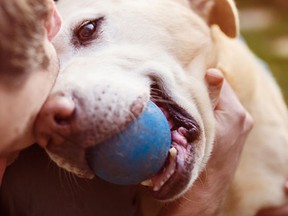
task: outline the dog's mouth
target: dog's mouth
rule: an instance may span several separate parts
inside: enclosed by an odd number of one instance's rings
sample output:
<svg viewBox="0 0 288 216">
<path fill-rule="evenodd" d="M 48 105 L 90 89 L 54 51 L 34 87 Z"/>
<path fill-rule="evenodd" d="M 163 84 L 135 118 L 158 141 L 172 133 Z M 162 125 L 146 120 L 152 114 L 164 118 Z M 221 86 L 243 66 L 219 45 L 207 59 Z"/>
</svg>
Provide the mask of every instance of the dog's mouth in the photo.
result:
<svg viewBox="0 0 288 216">
<path fill-rule="evenodd" d="M 149 187 L 154 197 L 161 200 L 173 199 L 183 192 L 187 187 L 190 181 L 195 159 L 195 142 L 200 139 L 200 127 L 192 116 L 188 114 L 185 110 L 178 105 L 161 90 L 157 84 L 153 84 L 151 87 L 151 99 L 163 112 L 169 122 L 172 140 L 171 141 L 171 147 L 165 164 L 158 174 L 143 182 L 142 185 Z"/>
</svg>

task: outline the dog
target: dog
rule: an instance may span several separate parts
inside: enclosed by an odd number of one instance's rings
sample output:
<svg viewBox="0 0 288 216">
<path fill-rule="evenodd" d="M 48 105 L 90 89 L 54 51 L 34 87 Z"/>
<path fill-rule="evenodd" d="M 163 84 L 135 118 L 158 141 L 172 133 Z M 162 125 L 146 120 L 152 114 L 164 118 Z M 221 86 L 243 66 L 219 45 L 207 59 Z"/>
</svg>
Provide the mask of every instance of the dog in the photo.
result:
<svg viewBox="0 0 288 216">
<path fill-rule="evenodd" d="M 254 216 L 259 209 L 284 204 L 287 200 L 282 187 L 288 175 L 288 125 L 287 109 L 277 85 L 271 75 L 267 73 L 259 61 L 238 38 L 239 27 L 237 11 L 233 0 L 118 0 L 59 0 L 57 6 L 63 18 L 63 27 L 53 42 L 60 58 L 61 70 L 53 90 L 39 116 L 36 125 L 36 134 L 39 144 L 43 146 L 51 158 L 61 167 L 83 178 L 92 179 L 94 175 L 86 161 L 86 150 L 119 133 L 141 113 L 150 99 L 168 113 L 169 121 L 175 131 L 189 144 L 185 146 L 175 141 L 174 148 L 178 151 L 176 159 L 171 162 L 177 165 L 169 179 L 160 179 L 165 173 L 156 174 L 158 181 L 151 186 L 151 197 L 164 201 L 174 200 L 184 195 L 205 167 L 213 148 L 215 125 L 213 109 L 204 79 L 205 71 L 209 68 L 219 68 L 234 90 L 242 103 L 255 120 L 254 127 L 248 138 L 222 215 L 244 216 Z M 145 206 L 143 215 L 157 215 L 157 209 L 145 213 Z M 185 132 L 179 133 L 180 127 Z"/>
</svg>

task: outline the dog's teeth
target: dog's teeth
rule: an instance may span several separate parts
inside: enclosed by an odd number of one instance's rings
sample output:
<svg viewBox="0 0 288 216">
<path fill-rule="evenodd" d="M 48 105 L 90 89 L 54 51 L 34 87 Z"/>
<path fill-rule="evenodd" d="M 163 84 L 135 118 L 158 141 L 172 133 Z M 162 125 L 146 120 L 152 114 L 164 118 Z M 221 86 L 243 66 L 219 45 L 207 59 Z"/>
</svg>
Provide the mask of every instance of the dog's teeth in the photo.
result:
<svg viewBox="0 0 288 216">
<path fill-rule="evenodd" d="M 160 187 L 156 186 L 153 188 L 153 191 L 159 191 L 160 189 Z"/>
<path fill-rule="evenodd" d="M 152 187 L 153 185 L 153 183 L 151 179 L 148 179 L 144 181 L 141 183 L 141 185 L 149 187 Z"/>
<path fill-rule="evenodd" d="M 176 158 L 177 154 L 177 149 L 175 147 L 171 147 L 173 148 L 170 148 L 169 152 L 172 158 Z"/>
</svg>

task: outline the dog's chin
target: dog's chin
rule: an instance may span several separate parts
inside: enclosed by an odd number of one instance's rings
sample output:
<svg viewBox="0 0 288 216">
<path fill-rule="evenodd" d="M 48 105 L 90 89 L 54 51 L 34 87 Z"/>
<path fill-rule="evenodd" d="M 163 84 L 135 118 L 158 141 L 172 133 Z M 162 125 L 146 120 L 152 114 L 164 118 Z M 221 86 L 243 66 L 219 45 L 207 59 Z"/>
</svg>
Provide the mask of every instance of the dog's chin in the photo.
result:
<svg viewBox="0 0 288 216">
<path fill-rule="evenodd" d="M 142 184 L 148 187 L 154 197 L 160 200 L 172 200 L 182 195 L 189 187 L 193 179 L 194 169 L 197 168 L 195 164 L 197 154 L 196 151 L 202 143 L 201 134 L 201 128 L 195 119 L 183 108 L 178 104 L 164 91 L 156 84 L 151 86 L 151 99 L 163 112 L 170 126 L 171 136 L 172 140 L 171 145 L 170 152 L 162 169 L 154 176 Z M 84 156 L 85 154 L 85 148 L 80 145 L 76 145 L 66 141 L 66 150 L 63 151 L 62 145 L 49 145 L 47 150 L 52 160 L 53 160 L 61 167 L 77 175 L 78 177 L 91 179 L 95 176 L 87 164 Z M 78 149 L 74 146 L 79 146 Z"/>
<path fill-rule="evenodd" d="M 157 106 L 161 109 L 169 122 L 172 140 L 170 151 L 165 164 L 158 174 L 157 174 L 150 179 L 141 183 L 150 189 L 154 197 L 160 200 L 172 200 L 182 195 L 187 189 L 191 183 L 192 175 L 196 157 L 196 150 L 195 146 L 201 145 L 201 130 L 199 125 L 190 114 L 176 103 L 156 85 L 153 85 L 151 89 L 151 100 L 155 102 Z"/>
</svg>

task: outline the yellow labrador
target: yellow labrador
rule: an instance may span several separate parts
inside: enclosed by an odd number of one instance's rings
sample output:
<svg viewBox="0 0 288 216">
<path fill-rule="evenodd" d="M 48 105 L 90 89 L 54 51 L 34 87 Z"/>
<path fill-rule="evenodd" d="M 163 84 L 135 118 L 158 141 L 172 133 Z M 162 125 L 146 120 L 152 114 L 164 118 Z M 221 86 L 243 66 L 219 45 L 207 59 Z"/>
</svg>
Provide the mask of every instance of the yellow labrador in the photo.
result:
<svg viewBox="0 0 288 216">
<path fill-rule="evenodd" d="M 204 80 L 204 74 L 207 68 L 215 67 L 221 69 L 236 92 L 240 100 L 255 120 L 255 127 L 248 138 L 226 205 L 223 215 L 242 216 L 252 216 L 261 208 L 285 203 L 287 199 L 284 193 L 283 186 L 288 174 L 288 125 L 287 110 L 279 89 L 270 74 L 266 73 L 264 68 L 253 54 L 237 39 L 238 31 L 238 20 L 236 8 L 232 0 L 75 0 L 60 0 L 57 5 L 63 17 L 63 28 L 54 42 L 61 61 L 62 68 L 54 89 L 39 117 L 36 129 L 39 143 L 44 146 L 52 159 L 60 166 L 83 178 L 93 178 L 94 175 L 87 164 L 85 154 L 87 149 L 116 134 L 141 113 L 148 100 L 153 100 L 164 110 L 170 123 L 173 143 L 171 147 L 176 156 L 169 156 L 166 169 L 154 177 L 150 188 L 152 197 L 162 200 L 173 200 L 183 195 L 193 184 L 205 166 L 213 148 L 214 133 L 215 129 L 212 107 Z M 146 215 L 157 214 L 156 209 Z"/>
</svg>

